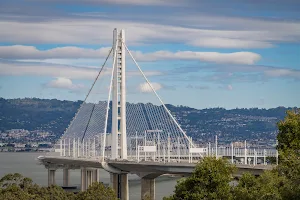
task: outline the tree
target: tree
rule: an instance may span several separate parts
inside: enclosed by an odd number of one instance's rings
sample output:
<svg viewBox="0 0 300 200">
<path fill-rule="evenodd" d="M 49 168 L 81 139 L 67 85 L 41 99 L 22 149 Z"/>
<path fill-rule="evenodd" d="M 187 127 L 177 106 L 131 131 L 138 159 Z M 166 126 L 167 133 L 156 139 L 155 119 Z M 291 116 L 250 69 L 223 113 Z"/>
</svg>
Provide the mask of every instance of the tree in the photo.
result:
<svg viewBox="0 0 300 200">
<path fill-rule="evenodd" d="M 29 200 L 34 198 L 34 196 L 29 193 L 28 194 L 28 189 L 33 186 L 32 180 L 29 178 L 24 177 L 20 174 L 18 173 L 14 173 L 16 174 L 8 174 L 1 178 L 0 181 L 0 199 L 7 200 L 20 199 L 25 200 Z"/>
<path fill-rule="evenodd" d="M 110 188 L 105 186 L 101 183 L 96 182 L 91 185 L 85 192 L 80 192 L 76 195 L 70 192 L 67 192 L 58 186 L 54 185 L 47 187 L 41 187 L 36 184 L 34 184 L 30 178 L 23 177 L 21 174 L 16 173 L 14 174 L 8 174 L 4 176 L 4 177 L 0 179 L 0 200 L 17 200 L 15 199 L 23 200 L 117 200 L 115 192 Z"/>
<path fill-rule="evenodd" d="M 15 173 L 13 174 L 8 174 L 1 178 L 0 181 L 0 188 L 5 189 L 11 186 L 17 186 L 21 188 L 22 189 L 26 189 L 31 186 L 32 186 L 33 183 L 31 179 L 26 177 L 24 177 L 20 174 L 19 173 Z"/>
<path fill-rule="evenodd" d="M 68 192 L 67 192 L 60 187 L 55 185 L 52 185 L 48 187 L 42 187 L 38 188 L 35 190 L 31 190 L 30 193 L 35 195 L 36 199 L 51 200 L 74 200 L 76 196 L 74 193 Z"/>
<path fill-rule="evenodd" d="M 277 124 L 279 132 L 277 136 L 278 142 L 278 150 L 282 152 L 280 153 L 285 153 L 287 150 L 290 154 L 290 151 L 294 151 L 299 157 L 300 153 L 300 109 L 296 109 L 298 110 L 293 110 L 287 111 L 287 114 L 284 120 L 281 121 Z"/>
<path fill-rule="evenodd" d="M 231 192 L 232 188 L 229 183 L 232 181 L 232 174 L 235 170 L 235 167 L 228 162 L 227 160 L 223 159 L 217 159 L 213 157 L 205 157 L 196 167 L 194 171 L 190 177 L 183 179 L 179 180 L 175 188 L 174 194 L 169 197 L 165 197 L 164 200 L 169 200 L 186 199 L 191 200 L 208 199 L 221 199 L 223 200 L 232 199 L 232 194 Z"/>
<path fill-rule="evenodd" d="M 96 182 L 92 184 L 86 191 L 78 193 L 75 199 L 78 200 L 117 200 L 117 197 L 114 191 L 109 187 L 104 186 L 102 183 Z"/>
<path fill-rule="evenodd" d="M 243 175 L 234 189 L 233 192 L 234 199 L 239 200 L 241 199 L 246 200 L 279 200 L 283 199 L 281 195 L 282 190 L 282 186 L 284 186 L 286 181 L 286 178 L 281 176 L 275 171 L 265 171 L 261 176 L 257 178 L 253 175 L 249 173 L 247 173 L 243 174 Z"/>
<path fill-rule="evenodd" d="M 277 137 L 278 141 L 278 148 L 280 157 L 280 162 L 276 170 L 281 176 L 285 176 L 287 178 L 287 182 L 282 192 L 283 199 L 300 199 L 300 109 L 288 111 L 285 119 L 277 124 L 279 132 Z"/>
<path fill-rule="evenodd" d="M 24 200 L 71 200 L 75 198 L 75 194 L 64 191 L 61 187 L 55 186 L 45 187 L 41 187 L 36 184 L 33 184 L 32 180 L 30 178 L 24 177 L 20 174 L 18 173 L 14 173 L 16 174 L 8 174 L 4 176 L 4 177 L 0 179 L 0 199 L 3 200 L 13 200 L 17 199 Z"/>
</svg>

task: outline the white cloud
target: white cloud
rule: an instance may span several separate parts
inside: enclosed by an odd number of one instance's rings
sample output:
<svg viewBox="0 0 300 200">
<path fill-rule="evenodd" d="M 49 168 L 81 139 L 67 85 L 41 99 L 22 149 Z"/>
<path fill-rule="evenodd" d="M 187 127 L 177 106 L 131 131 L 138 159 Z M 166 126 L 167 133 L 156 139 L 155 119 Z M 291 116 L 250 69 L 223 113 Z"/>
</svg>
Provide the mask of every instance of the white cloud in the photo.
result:
<svg viewBox="0 0 300 200">
<path fill-rule="evenodd" d="M 244 39 L 240 39 L 222 38 L 221 37 L 217 38 L 208 37 L 206 38 L 201 38 L 190 42 L 191 45 L 196 46 L 210 47 L 225 48 L 266 48 L 274 46 L 269 42 L 260 41 L 256 41 Z"/>
<path fill-rule="evenodd" d="M 227 89 L 229 90 L 233 90 L 233 89 L 232 85 L 228 84 L 230 85 L 227 85 Z"/>
<path fill-rule="evenodd" d="M 177 19 L 173 19 L 165 24 L 158 22 L 153 23 L 137 22 L 130 20 L 127 21 L 120 18 L 119 20 L 111 19 L 111 17 L 99 18 L 74 17 L 73 20 L 63 17 L 56 19 L 41 21 L 26 21 L 26 23 L 19 21 L 13 21 L 16 19 L 6 20 L 0 20 L 0 25 L 1 29 L 0 36 L 3 42 L 19 43 L 26 44 L 54 44 L 103 44 L 107 45 L 112 43 L 112 30 L 116 27 L 122 28 L 125 27 L 126 33 L 126 41 L 130 44 L 157 44 L 162 42 L 167 43 L 181 43 L 197 45 L 198 46 L 238 48 L 257 48 L 270 47 L 273 43 L 280 42 L 300 41 L 300 36 L 299 23 L 295 22 L 278 22 L 248 19 L 222 17 L 202 16 L 197 17 L 193 16 L 194 19 L 190 19 L 189 16 L 182 16 L 181 20 Z M 176 26 L 170 25 L 176 20 L 177 20 Z M 204 28 L 206 25 L 211 27 Z"/>
<path fill-rule="evenodd" d="M 215 7 L 219 7 L 219 11 L 228 11 L 228 3 L 223 3 L 221 7 L 208 2 L 199 2 L 195 0 L 190 1 L 170 0 L 76 0 L 64 0 L 60 1 L 56 0 L 48 0 L 49 2 L 62 3 L 96 3 L 102 5 L 107 3 L 112 4 L 153 5 L 182 5 L 177 9 L 170 9 L 169 12 L 165 12 L 160 9 L 156 10 L 154 15 L 147 12 L 131 12 L 126 9 L 122 9 L 117 13 L 111 14 L 105 11 L 97 12 L 78 12 L 74 13 L 66 11 L 60 12 L 49 9 L 49 4 L 36 5 L 35 0 L 31 0 L 31 4 L 26 5 L 32 9 L 16 9 L 10 4 L 7 9 L 4 2 L 2 8 L 0 24 L 1 28 L 0 37 L 3 42 L 8 42 L 16 44 L 42 44 L 46 43 L 63 44 L 103 44 L 107 45 L 112 43 L 112 30 L 116 27 L 126 29 L 126 39 L 129 44 L 148 44 L 171 43 L 190 44 L 198 46 L 230 48 L 260 48 L 271 47 L 276 43 L 300 41 L 300 22 L 296 20 L 289 20 L 277 18 L 259 18 L 229 17 L 226 13 L 211 12 Z M 262 3 L 252 8 L 258 9 Z M 266 7 L 271 7 L 276 4 L 271 4 Z M 219 13 L 216 15 L 211 15 L 211 13 Z M 284 8 L 289 4 L 284 3 Z M 296 5 L 292 7 L 296 10 Z M 188 7 L 193 7 L 192 11 Z M 226 9 L 222 9 L 223 5 Z"/>
<path fill-rule="evenodd" d="M 143 54 L 137 51 L 135 54 L 137 60 L 164 60 L 169 59 L 194 60 L 198 60 L 206 62 L 224 63 L 239 64 L 253 64 L 259 60 L 260 60 L 261 56 L 258 54 L 251 52 L 238 52 L 230 53 L 208 52 L 201 52 L 183 51 L 179 51 L 175 53 L 167 51 L 156 51 L 158 52 Z"/>
<path fill-rule="evenodd" d="M 258 61 L 262 57 L 260 55 L 252 52 L 237 52 L 229 53 L 207 52 L 180 51 L 176 52 L 164 51 L 158 51 L 150 53 L 143 53 L 139 51 L 133 51 L 132 53 L 137 60 L 138 61 L 146 61 L 169 60 L 199 60 L 205 62 L 225 63 L 240 64 L 253 64 Z M 91 49 L 75 47 L 68 47 L 55 48 L 43 51 L 39 50 L 32 46 L 13 45 L 15 46 L 4 46 L 0 47 L 0 58 L 13 59 L 66 59 L 75 58 L 77 59 L 82 58 L 86 59 L 93 58 L 103 58 L 107 56 L 110 49 L 109 47 L 106 47 L 95 50 Z"/>
<path fill-rule="evenodd" d="M 77 58 L 75 59 L 82 58 L 103 58 L 107 56 L 111 48 L 110 47 L 106 47 L 95 50 L 93 49 L 81 48 L 72 46 L 60 47 L 47 50 L 38 50 L 36 47 L 32 46 L 14 45 L 12 46 L 0 46 L 0 58 L 11 59 L 54 59 L 52 58 L 58 59 L 65 58 L 63 59 L 73 58 Z"/>
<path fill-rule="evenodd" d="M 103 3 L 119 4 L 123 4 L 140 5 L 174 5 L 172 6 L 178 5 L 182 5 L 183 3 L 182 1 L 172 0 L 87 0 L 90 1 L 100 3 L 105 2 Z"/>
<path fill-rule="evenodd" d="M 74 84 L 71 79 L 66 78 L 62 77 L 60 77 L 56 78 L 57 79 L 51 81 L 47 84 L 45 85 L 48 87 L 64 89 L 74 90 L 78 90 L 84 88 L 84 85 L 80 84 Z"/>
<path fill-rule="evenodd" d="M 222 83 L 223 84 L 229 84 L 233 82 L 263 82 L 267 81 L 271 79 L 288 79 L 298 81 L 300 81 L 300 70 L 289 68 L 283 68 L 270 66 L 250 65 L 213 65 L 202 68 L 194 65 L 194 69 L 197 69 L 197 72 L 201 70 L 213 72 L 208 75 L 204 75 L 201 79 L 205 81 Z M 229 86 L 227 87 L 223 86 L 219 88 L 225 89 L 229 89 L 233 86 Z"/>
<path fill-rule="evenodd" d="M 2 63 L 0 59 L 0 75 L 9 75 L 13 76 L 32 75 L 40 76 L 57 77 L 64 77 L 68 79 L 75 79 L 94 80 L 98 73 L 100 69 L 99 68 L 85 67 L 79 67 L 63 65 L 37 62 L 3 62 Z M 146 76 L 150 76 L 161 75 L 162 73 L 158 71 L 145 71 Z M 102 72 L 100 77 L 111 74 L 111 68 L 104 68 L 103 72 Z M 133 76 L 140 75 L 140 73 L 136 71 L 130 71 L 126 75 Z"/>
<path fill-rule="evenodd" d="M 290 76 L 296 76 L 300 77 L 300 71 L 298 71 L 298 73 L 294 71 L 288 69 L 284 69 L 280 68 L 282 69 L 270 69 L 265 71 L 265 73 L 267 76 L 274 77 Z"/>
<path fill-rule="evenodd" d="M 1 63 L 0 68 L 0 74 L 3 75 L 10 75 L 14 76 L 25 75 L 50 76 L 48 77 L 65 77 L 71 79 L 87 79 L 91 80 L 95 78 L 99 69 L 98 70 L 94 69 L 87 68 L 81 67 L 77 67 L 58 65 L 54 65 L 46 63 L 32 63 L 18 62 L 15 62 L 11 63 Z"/>
<path fill-rule="evenodd" d="M 85 3 L 100 4 L 100 5 L 104 3 L 112 4 L 129 5 L 138 5 L 142 6 L 151 5 L 183 5 L 183 3 L 182 1 L 172 0 L 134 0 L 84 0 L 84 4 Z M 73 3 L 71 4 L 78 3 L 82 3 L 83 1 L 81 0 L 71 0 L 73 1 L 67 0 L 59 0 L 60 4 L 61 3 Z M 57 0 L 45 0 L 43 1 L 54 2 L 59 1 Z"/>
<path fill-rule="evenodd" d="M 231 84 L 227 84 L 229 85 L 222 85 L 218 87 L 219 89 L 226 90 L 230 91 L 234 89 L 233 88 Z"/>
<path fill-rule="evenodd" d="M 141 83 L 138 88 L 139 90 L 140 91 L 145 93 L 149 93 L 153 91 L 152 90 L 149 84 L 147 83 Z M 162 85 L 158 83 L 154 82 L 151 83 L 151 84 L 154 90 L 156 91 L 161 89 L 162 87 Z"/>
<path fill-rule="evenodd" d="M 174 16 L 170 19 L 178 24 L 183 24 L 189 27 L 192 27 L 201 33 L 189 43 L 197 45 L 197 41 L 199 46 L 218 47 L 222 47 L 228 45 L 228 47 L 235 48 L 234 45 L 238 48 L 264 48 L 278 42 L 285 42 L 300 41 L 300 21 L 293 20 L 271 19 L 260 19 L 239 17 L 235 17 L 212 15 L 207 15 L 197 13 L 190 15 L 192 14 L 178 16 Z M 226 44 L 219 44 L 218 41 L 224 43 Z"/>
</svg>

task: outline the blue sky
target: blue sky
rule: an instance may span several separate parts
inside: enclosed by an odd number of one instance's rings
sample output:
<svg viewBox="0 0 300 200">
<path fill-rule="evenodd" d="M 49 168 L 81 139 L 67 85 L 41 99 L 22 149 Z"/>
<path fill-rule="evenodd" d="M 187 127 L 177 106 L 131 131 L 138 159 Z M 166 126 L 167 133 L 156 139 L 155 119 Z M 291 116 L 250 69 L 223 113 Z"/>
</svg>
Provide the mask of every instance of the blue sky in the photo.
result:
<svg viewBox="0 0 300 200">
<path fill-rule="evenodd" d="M 127 45 L 165 103 L 201 108 L 215 107 L 236 108 L 291 106 L 300 106 L 300 2 L 296 0 L 226 0 L 96 0 L 1 0 L 0 7 L 0 96 L 6 98 L 22 98 L 26 97 L 53 98 L 72 100 L 83 100 L 99 70 L 112 44 L 112 32 L 114 28 L 125 29 Z M 127 67 L 129 71 L 127 90 L 133 94 L 133 102 L 152 100 L 143 88 L 144 81 L 136 72 L 133 63 L 128 58 Z M 110 60 L 101 81 L 109 83 Z M 104 84 L 98 88 L 104 94 L 108 87 Z"/>
</svg>

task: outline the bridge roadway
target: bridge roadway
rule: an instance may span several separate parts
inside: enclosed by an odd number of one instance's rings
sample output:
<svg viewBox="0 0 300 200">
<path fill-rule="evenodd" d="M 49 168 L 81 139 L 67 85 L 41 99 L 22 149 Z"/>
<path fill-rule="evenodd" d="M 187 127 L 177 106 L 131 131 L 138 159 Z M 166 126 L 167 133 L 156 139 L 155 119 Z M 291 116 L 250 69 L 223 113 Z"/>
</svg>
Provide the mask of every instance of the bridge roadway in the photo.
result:
<svg viewBox="0 0 300 200">
<path fill-rule="evenodd" d="M 111 173 L 111 185 L 121 199 L 128 199 L 129 190 L 128 185 L 128 178 L 127 174 L 137 174 L 141 179 L 141 200 L 147 196 L 151 199 L 155 199 L 155 178 L 165 174 L 187 176 L 192 173 L 197 163 L 179 162 L 181 163 L 173 162 L 153 162 L 147 161 L 136 163 L 138 162 L 128 161 L 108 160 L 104 162 L 100 162 L 96 158 L 92 159 L 55 156 L 40 156 L 38 158 L 39 162 L 45 166 L 48 170 L 48 185 L 55 184 L 55 171 L 58 169 L 63 169 L 63 184 L 65 187 L 69 186 L 69 169 L 81 169 L 81 191 L 85 191 L 92 182 L 98 181 L 98 169 L 102 168 Z M 239 177 L 245 172 L 249 172 L 255 175 L 260 175 L 265 170 L 270 170 L 275 166 L 269 165 L 245 165 L 237 164 L 237 172 L 232 176 Z"/>
</svg>

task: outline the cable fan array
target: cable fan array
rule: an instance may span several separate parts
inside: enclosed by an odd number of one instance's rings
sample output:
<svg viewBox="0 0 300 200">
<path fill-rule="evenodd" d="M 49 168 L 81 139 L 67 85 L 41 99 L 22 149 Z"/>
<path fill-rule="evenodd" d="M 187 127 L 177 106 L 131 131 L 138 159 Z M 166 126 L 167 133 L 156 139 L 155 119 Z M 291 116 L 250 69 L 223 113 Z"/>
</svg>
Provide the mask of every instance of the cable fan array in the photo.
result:
<svg viewBox="0 0 300 200">
<path fill-rule="evenodd" d="M 173 159 L 186 159 L 189 155 L 189 149 L 194 146 L 190 138 L 187 136 L 171 113 L 165 105 L 148 79 L 132 55 L 125 43 L 123 43 L 128 53 L 137 67 L 142 81 L 148 85 L 150 89 L 147 95 L 151 95 L 157 100 L 157 104 L 148 102 L 144 103 L 131 103 L 127 101 L 126 106 L 126 122 L 127 144 L 127 152 L 129 160 L 140 160 L 139 156 L 146 160 L 170 161 Z M 92 157 L 96 158 L 109 159 L 111 154 L 111 98 L 113 74 L 114 67 L 107 71 L 111 71 L 111 76 L 103 75 L 104 67 L 113 50 L 114 49 L 113 55 L 116 56 L 117 47 L 111 49 L 107 57 L 86 97 L 72 121 L 61 138 L 60 143 L 57 144 L 61 150 L 61 156 L 82 157 Z M 100 88 L 99 82 L 102 82 L 101 89 L 105 88 L 101 94 L 97 95 Z M 153 151 L 146 151 L 151 148 Z"/>
</svg>

